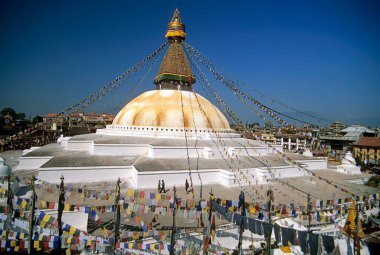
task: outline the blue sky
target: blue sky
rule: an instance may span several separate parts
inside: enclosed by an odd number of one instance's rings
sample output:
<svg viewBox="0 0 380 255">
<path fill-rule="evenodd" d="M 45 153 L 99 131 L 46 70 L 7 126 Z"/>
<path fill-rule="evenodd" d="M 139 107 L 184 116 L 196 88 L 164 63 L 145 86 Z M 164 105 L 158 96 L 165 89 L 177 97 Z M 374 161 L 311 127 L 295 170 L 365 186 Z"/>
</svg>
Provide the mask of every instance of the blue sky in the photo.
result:
<svg viewBox="0 0 380 255">
<path fill-rule="evenodd" d="M 187 42 L 199 50 L 225 71 L 261 92 L 300 110 L 314 113 L 331 120 L 341 120 L 348 124 L 357 123 L 380 126 L 380 14 L 380 1 L 178 1 L 21 1 L 0 1 L 0 108 L 11 107 L 30 116 L 52 112 L 58 112 L 75 103 L 106 84 L 118 75 L 145 57 L 163 43 L 167 25 L 175 8 L 179 7 L 188 35 Z M 126 85 L 95 106 L 92 110 L 103 111 L 123 105 L 134 96 Z M 257 119 L 253 113 L 236 104 L 231 94 L 220 85 L 214 84 L 220 93 L 246 121 L 252 122 Z M 138 92 L 153 89 L 152 78 L 159 68 L 157 64 Z M 271 102 L 264 102 L 283 112 L 289 111 Z M 200 87 L 195 84 L 194 89 L 204 95 Z M 253 94 L 257 99 L 266 101 L 258 95 Z"/>
</svg>

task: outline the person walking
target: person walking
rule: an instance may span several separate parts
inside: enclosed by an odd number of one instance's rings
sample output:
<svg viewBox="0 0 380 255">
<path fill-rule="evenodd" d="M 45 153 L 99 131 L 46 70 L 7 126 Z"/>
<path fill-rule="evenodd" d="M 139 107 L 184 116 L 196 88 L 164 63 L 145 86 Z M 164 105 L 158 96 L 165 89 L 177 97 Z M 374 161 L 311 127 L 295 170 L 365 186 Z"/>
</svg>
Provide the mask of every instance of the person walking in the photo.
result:
<svg viewBox="0 0 380 255">
<path fill-rule="evenodd" d="M 159 180 L 158 185 L 158 192 L 161 193 L 161 180 Z"/>
<path fill-rule="evenodd" d="M 161 189 L 160 193 L 166 193 L 168 190 L 165 189 L 165 183 L 163 179 L 161 182 Z"/>
<path fill-rule="evenodd" d="M 188 181 L 186 178 L 185 185 L 185 190 L 188 194 L 189 185 Z"/>
<path fill-rule="evenodd" d="M 243 191 L 242 190 L 239 196 L 239 205 L 238 206 L 239 208 L 242 207 L 245 202 L 245 196 Z"/>
</svg>

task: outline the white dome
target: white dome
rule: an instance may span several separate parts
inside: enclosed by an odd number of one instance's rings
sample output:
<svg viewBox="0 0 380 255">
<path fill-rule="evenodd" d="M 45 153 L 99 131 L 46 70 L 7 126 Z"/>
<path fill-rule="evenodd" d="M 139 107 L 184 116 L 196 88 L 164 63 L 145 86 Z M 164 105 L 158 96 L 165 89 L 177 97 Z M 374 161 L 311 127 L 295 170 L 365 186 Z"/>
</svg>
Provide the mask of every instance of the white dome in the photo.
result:
<svg viewBox="0 0 380 255">
<path fill-rule="evenodd" d="M 313 155 L 311 151 L 307 149 L 301 154 L 304 156 L 309 157 L 313 157 Z"/>
<path fill-rule="evenodd" d="M 225 130 L 230 130 L 230 126 L 225 116 L 211 103 L 208 100 L 192 91 L 166 90 L 153 90 L 144 93 L 134 99 L 121 109 L 113 121 L 112 126 L 130 126 L 159 127 L 187 128 L 202 129 Z"/>
</svg>

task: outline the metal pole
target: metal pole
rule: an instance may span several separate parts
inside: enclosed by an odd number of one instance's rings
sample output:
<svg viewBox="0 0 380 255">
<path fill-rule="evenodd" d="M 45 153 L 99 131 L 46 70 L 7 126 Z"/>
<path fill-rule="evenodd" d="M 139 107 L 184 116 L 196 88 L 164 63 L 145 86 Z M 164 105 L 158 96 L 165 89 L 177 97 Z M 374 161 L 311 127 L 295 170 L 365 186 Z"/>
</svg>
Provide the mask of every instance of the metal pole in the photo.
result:
<svg viewBox="0 0 380 255">
<path fill-rule="evenodd" d="M 33 234 L 34 224 L 35 206 L 35 197 L 36 199 L 35 190 L 35 181 L 36 179 L 34 175 L 33 174 L 31 181 L 32 196 L 31 200 L 31 204 L 29 222 L 29 226 L 28 245 L 28 254 L 32 254 L 33 246 Z"/>
<path fill-rule="evenodd" d="M 62 223 L 62 216 L 64 208 L 65 196 L 64 180 L 64 176 L 62 175 L 60 179 L 61 179 L 60 188 L 60 192 L 58 206 L 58 226 L 59 230 L 58 249 L 58 253 L 61 254 L 62 235 L 63 234 Z"/>
<path fill-rule="evenodd" d="M 170 255 L 174 255 L 175 236 L 176 230 L 175 216 L 177 203 L 176 193 L 176 189 L 175 185 L 173 189 L 174 193 L 174 199 L 173 216 L 172 232 L 171 241 L 171 246 Z"/>
<path fill-rule="evenodd" d="M 243 220 L 245 216 L 246 218 L 245 205 L 245 199 L 242 204 L 241 218 L 239 234 L 238 250 L 238 254 L 240 255 L 242 251 L 241 249 L 243 236 L 244 228 Z"/>
<path fill-rule="evenodd" d="M 114 239 L 115 237 L 114 244 L 114 248 L 115 250 L 116 243 L 120 238 L 120 202 L 119 204 L 120 198 L 120 184 L 121 182 L 119 177 L 118 180 L 116 184 L 116 190 L 115 205 L 116 209 L 115 230 Z"/>
<path fill-rule="evenodd" d="M 271 212 L 271 204 L 273 200 L 273 192 L 271 188 L 271 186 L 267 193 L 268 201 L 268 223 L 272 225 Z M 266 254 L 269 255 L 271 254 L 271 241 L 272 231 L 270 231 L 270 232 L 266 238 Z"/>
</svg>

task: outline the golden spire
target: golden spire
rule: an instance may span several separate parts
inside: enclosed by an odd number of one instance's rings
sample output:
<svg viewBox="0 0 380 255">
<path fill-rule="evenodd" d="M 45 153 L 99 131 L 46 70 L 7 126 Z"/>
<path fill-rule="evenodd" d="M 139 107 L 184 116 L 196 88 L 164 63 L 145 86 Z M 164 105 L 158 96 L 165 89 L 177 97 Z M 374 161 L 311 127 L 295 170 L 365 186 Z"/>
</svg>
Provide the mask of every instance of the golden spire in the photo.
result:
<svg viewBox="0 0 380 255">
<path fill-rule="evenodd" d="M 184 40 L 186 37 L 185 29 L 185 25 L 181 22 L 180 13 L 177 7 L 176 10 L 175 10 L 171 21 L 168 25 L 168 30 L 165 36 L 166 38 L 170 40 L 173 39 L 175 40 L 176 39 L 180 41 Z"/>
<path fill-rule="evenodd" d="M 159 70 L 154 80 L 154 84 L 156 84 L 156 89 L 170 89 L 192 91 L 192 85 L 196 82 L 191 70 L 190 64 L 184 51 L 182 43 L 186 36 L 185 29 L 185 25 L 181 21 L 180 12 L 176 9 L 170 23 L 168 25 L 168 31 L 166 37 L 170 41 L 170 45 L 162 62 Z"/>
</svg>

